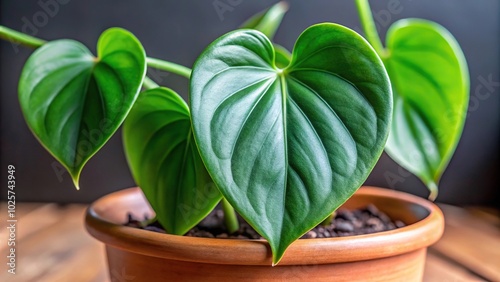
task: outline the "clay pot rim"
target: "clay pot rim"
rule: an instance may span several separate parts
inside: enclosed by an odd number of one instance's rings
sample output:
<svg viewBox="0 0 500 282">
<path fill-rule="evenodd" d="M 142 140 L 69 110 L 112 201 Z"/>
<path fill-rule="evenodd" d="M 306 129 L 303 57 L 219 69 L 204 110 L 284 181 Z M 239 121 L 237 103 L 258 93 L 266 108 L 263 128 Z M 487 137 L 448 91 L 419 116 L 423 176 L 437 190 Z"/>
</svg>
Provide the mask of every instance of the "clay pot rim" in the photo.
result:
<svg viewBox="0 0 500 282">
<path fill-rule="evenodd" d="M 105 215 L 98 212 L 99 207 L 112 206 L 114 201 L 121 199 L 143 195 L 139 187 L 133 187 L 109 194 L 97 200 L 88 207 L 85 218 L 85 224 L 88 232 L 97 239 L 110 246 L 145 255 L 177 260 L 218 264 L 251 265 L 271 265 L 272 260 L 270 248 L 266 240 L 202 238 L 164 234 L 116 224 L 106 219 Z M 383 197 L 397 201 L 401 201 L 424 208 L 429 213 L 426 217 L 410 225 L 393 230 L 364 235 L 315 239 L 299 239 L 289 247 L 279 265 L 296 265 L 338 263 L 374 259 L 398 255 L 418 250 L 433 244 L 441 237 L 444 227 L 444 219 L 441 210 L 433 203 L 425 199 L 402 192 L 381 188 L 364 186 L 355 193 L 360 196 Z M 326 255 L 317 255 L 321 253 Z"/>
</svg>

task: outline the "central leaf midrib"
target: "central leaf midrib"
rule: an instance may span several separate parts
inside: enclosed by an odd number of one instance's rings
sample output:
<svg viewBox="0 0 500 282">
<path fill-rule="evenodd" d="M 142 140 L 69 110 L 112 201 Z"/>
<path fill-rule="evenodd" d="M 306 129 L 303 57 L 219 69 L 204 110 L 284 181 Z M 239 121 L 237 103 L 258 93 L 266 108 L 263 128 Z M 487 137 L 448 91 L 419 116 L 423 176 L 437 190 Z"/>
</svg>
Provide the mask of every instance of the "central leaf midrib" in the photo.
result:
<svg viewBox="0 0 500 282">
<path fill-rule="evenodd" d="M 96 67 L 98 63 L 99 64 L 106 67 L 107 69 L 111 71 L 112 75 L 119 81 L 119 85 L 121 89 L 122 90 L 118 92 L 121 94 L 121 102 L 120 106 L 121 106 L 120 110 L 115 112 L 115 116 L 111 123 L 115 122 L 114 118 L 119 118 L 121 113 L 123 112 L 125 97 L 128 94 L 125 88 L 125 85 L 121 77 L 115 69 L 110 65 L 107 62 L 101 61 L 96 64 Z M 99 84 L 96 79 L 96 85 L 100 95 L 99 96 L 103 110 L 103 114 L 104 113 L 106 112 L 105 108 L 104 95 L 103 95 Z M 94 70 L 92 70 L 92 75 L 94 75 Z M 124 107 L 127 108 L 129 107 Z"/>
<path fill-rule="evenodd" d="M 121 105 L 123 109 L 123 100 L 127 94 L 124 88 L 123 82 L 120 76 L 112 66 L 105 62 L 98 60 L 91 66 L 90 73 L 85 85 L 84 94 L 82 100 L 84 105 L 81 112 L 77 139 L 75 146 L 76 152 L 78 149 L 78 145 L 80 142 L 82 133 L 81 130 L 83 122 L 83 116 L 88 106 L 87 99 L 88 99 L 89 91 L 90 80 L 93 79 L 95 83 L 96 88 L 98 92 L 97 94 L 101 103 L 101 108 L 103 111 L 102 118 L 110 118 L 106 114 L 106 108 L 104 100 L 104 94 L 100 87 L 100 85 L 95 77 L 95 68 L 100 64 L 110 70 L 113 76 L 117 78 L 122 91 L 120 92 L 122 95 L 122 103 Z M 80 165 L 85 163 L 85 159 L 88 159 L 88 156 L 92 155 L 99 146 L 93 146 L 92 152 L 83 156 L 81 162 L 80 160 Z M 111 119 L 111 123 L 114 123 L 116 118 L 118 118 L 122 109 Z M 75 157 L 73 161 L 73 167 L 76 167 L 77 157 L 75 153 Z M 100 144 L 97 145 L 102 145 L 101 141 Z"/>
<path fill-rule="evenodd" d="M 76 143 L 74 147 L 75 149 L 75 153 L 73 161 L 73 169 L 77 168 L 77 157 L 78 145 L 80 142 L 82 133 L 81 130 L 83 122 L 82 121 L 85 110 L 87 106 L 86 102 L 91 78 L 92 79 L 95 67 L 96 67 L 97 63 L 94 63 L 90 69 L 90 71 L 88 77 L 86 81 L 82 99 L 83 103 L 83 107 L 81 109 L 78 126 L 78 135 L 76 139 Z M 85 163 L 84 159 L 88 157 L 89 156 L 85 156 L 84 158 L 83 156 L 80 165 L 81 168 L 81 164 Z M 95 81 L 95 82 L 97 86 L 97 81 Z M 94 152 L 94 147 L 93 150 Z"/>
<path fill-rule="evenodd" d="M 288 131 L 287 124 L 287 108 L 286 103 L 288 96 L 287 94 L 288 92 L 285 75 L 283 72 L 278 74 L 280 79 L 281 86 L 282 106 L 282 116 L 284 144 L 285 169 L 284 181 L 282 207 L 281 205 L 282 213 L 281 211 L 282 216 L 280 219 L 280 227 L 275 229 L 279 231 L 280 237 L 280 241 L 278 242 L 281 248 L 281 240 L 283 229 L 284 216 L 286 211 L 286 198 L 288 182 L 288 169 L 289 165 L 288 154 L 288 137 L 287 129 Z"/>
<path fill-rule="evenodd" d="M 63 87 L 52 97 L 52 99 L 47 102 L 48 106 L 44 112 L 44 114 L 43 112 L 44 118 L 45 133 L 48 137 L 49 135 L 47 131 L 49 127 L 47 123 L 47 118 L 48 114 L 51 110 L 51 108 L 54 104 L 53 102 L 69 85 L 75 81 L 75 78 L 79 77 L 81 75 L 89 69 L 85 68 L 83 70 L 79 72 L 65 83 Z M 62 129 L 64 126 L 61 129 L 62 132 Z M 56 135 L 59 136 L 61 135 Z"/>
<path fill-rule="evenodd" d="M 426 165 L 426 172 L 430 178 L 426 182 L 430 180 L 434 181 L 434 178 L 433 167 L 430 162 L 430 161 L 427 157 L 427 152 L 426 154 L 425 149 L 422 143 L 418 141 L 418 137 L 419 135 L 414 123 L 414 122 L 409 111 L 403 105 L 403 112 L 406 117 L 406 120 L 408 120 L 408 124 L 410 128 L 410 131 L 412 134 L 416 144 L 422 153 L 423 159 Z M 419 118 L 421 118 L 419 113 L 415 111 L 415 114 L 419 116 Z"/>
</svg>

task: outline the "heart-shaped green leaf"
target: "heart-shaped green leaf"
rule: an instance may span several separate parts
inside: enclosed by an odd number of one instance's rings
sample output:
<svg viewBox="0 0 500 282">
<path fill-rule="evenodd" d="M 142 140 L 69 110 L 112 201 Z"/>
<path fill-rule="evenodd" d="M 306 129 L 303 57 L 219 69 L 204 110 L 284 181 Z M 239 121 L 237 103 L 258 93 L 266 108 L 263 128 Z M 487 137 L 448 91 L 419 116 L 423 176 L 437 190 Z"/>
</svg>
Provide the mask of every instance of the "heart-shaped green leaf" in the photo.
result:
<svg viewBox="0 0 500 282">
<path fill-rule="evenodd" d="M 285 14 L 288 10 L 288 3 L 282 1 L 275 4 L 269 8 L 256 14 L 242 24 L 240 28 L 247 28 L 259 30 L 267 36 L 271 39 L 271 41 L 280 25 Z"/>
<path fill-rule="evenodd" d="M 113 28 L 104 32 L 99 39 L 97 48 L 99 57 L 95 58 L 85 46 L 73 40 L 58 40 L 47 43 L 35 51 L 24 66 L 19 83 L 19 98 L 21 107 L 28 126 L 47 150 L 68 169 L 77 188 L 79 176 L 84 165 L 107 141 L 122 123 L 137 97 L 146 71 L 145 53 L 139 41 L 130 32 L 117 28 Z"/>
<path fill-rule="evenodd" d="M 125 152 L 135 181 L 140 186 L 156 213 L 158 220 L 169 233 L 181 235 L 187 232 L 207 215 L 220 200 L 221 196 L 210 177 L 201 159 L 192 135 L 189 109 L 181 97 L 171 90 L 166 88 L 155 88 L 142 93 L 124 123 L 123 134 Z"/>
<path fill-rule="evenodd" d="M 469 79 L 466 61 L 462 52 L 457 42 L 447 30 L 435 23 L 423 20 L 410 19 L 397 22 L 390 29 L 387 36 L 388 57 L 383 59 L 392 83 L 394 94 L 394 108 L 392 128 L 386 147 L 387 153 L 397 162 L 406 169 L 419 177 L 431 190 L 431 199 L 437 195 L 437 184 L 451 157 L 456 147 L 462 131 L 466 115 L 469 93 Z"/>
<path fill-rule="evenodd" d="M 392 108 L 392 98 L 389 80 L 381 61 L 369 44 L 354 31 L 338 25 L 326 23 L 313 26 L 304 31 L 296 43 L 290 65 L 285 70 L 275 67 L 275 52 L 272 44 L 264 34 L 253 30 L 241 30 L 224 35 L 209 46 L 195 63 L 191 80 L 191 104 L 194 134 L 206 167 L 225 198 L 270 244 L 273 254 L 273 263 L 277 263 L 291 243 L 327 217 L 353 194 L 365 180 L 382 152 L 388 134 Z"/>
</svg>

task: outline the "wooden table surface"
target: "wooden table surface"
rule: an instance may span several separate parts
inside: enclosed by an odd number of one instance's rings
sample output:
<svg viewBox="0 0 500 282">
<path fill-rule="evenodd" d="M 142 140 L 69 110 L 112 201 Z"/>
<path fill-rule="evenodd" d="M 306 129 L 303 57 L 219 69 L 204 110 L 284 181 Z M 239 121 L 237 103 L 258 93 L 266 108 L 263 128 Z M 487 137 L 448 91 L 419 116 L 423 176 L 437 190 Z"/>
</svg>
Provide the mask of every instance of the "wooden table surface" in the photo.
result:
<svg viewBox="0 0 500 282">
<path fill-rule="evenodd" d="M 6 241 L 8 235 L 7 228 L 7 214 L 6 205 L 3 201 L 0 210 L 0 244 L 1 263 L 0 281 L 48 281 L 52 282 L 81 281 L 123 281 L 122 274 L 116 273 L 109 276 L 106 270 L 104 246 L 87 234 L 83 225 L 83 219 L 86 206 L 78 204 L 65 205 L 34 203 L 18 203 L 16 207 L 17 223 L 16 245 L 17 267 L 15 276 L 8 273 L 6 264 L 8 247 Z M 427 258 L 424 277 L 424 281 L 500 281 L 500 217 L 497 211 L 485 208 L 471 207 L 465 209 L 446 205 L 440 205 L 445 215 L 446 223 L 445 233 L 440 241 L 430 248 Z"/>
</svg>

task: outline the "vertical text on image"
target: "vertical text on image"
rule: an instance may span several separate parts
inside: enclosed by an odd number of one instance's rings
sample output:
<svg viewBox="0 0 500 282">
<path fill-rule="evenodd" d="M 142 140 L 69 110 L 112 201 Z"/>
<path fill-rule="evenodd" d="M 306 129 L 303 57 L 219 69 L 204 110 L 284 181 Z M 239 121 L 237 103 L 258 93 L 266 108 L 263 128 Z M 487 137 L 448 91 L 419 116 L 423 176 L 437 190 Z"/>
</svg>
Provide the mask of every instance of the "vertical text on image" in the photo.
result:
<svg viewBox="0 0 500 282">
<path fill-rule="evenodd" d="M 7 170 L 7 227 L 8 231 L 7 248 L 7 271 L 12 274 L 16 274 L 16 229 L 17 225 L 16 212 L 16 204 L 15 189 L 16 185 L 15 176 L 15 165 L 8 165 Z"/>
</svg>

